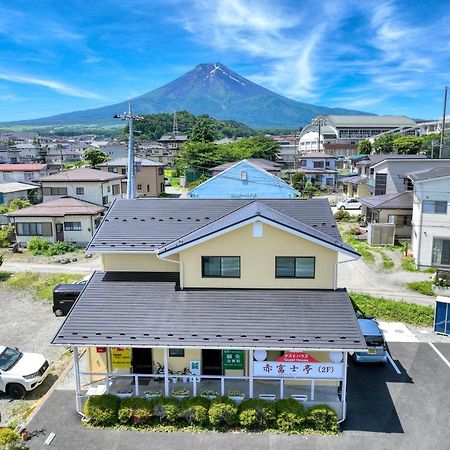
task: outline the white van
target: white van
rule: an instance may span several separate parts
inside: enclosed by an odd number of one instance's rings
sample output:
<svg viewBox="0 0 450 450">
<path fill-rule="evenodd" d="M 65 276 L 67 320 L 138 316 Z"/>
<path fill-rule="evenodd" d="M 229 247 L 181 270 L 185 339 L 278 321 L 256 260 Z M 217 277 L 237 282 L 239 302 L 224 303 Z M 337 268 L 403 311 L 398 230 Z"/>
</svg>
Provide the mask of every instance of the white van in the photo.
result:
<svg viewBox="0 0 450 450">
<path fill-rule="evenodd" d="M 11 347 L 0 346 L 0 391 L 5 393 L 14 398 L 18 399 L 23 397 L 27 391 L 31 391 L 40 385 L 45 379 L 49 372 L 49 364 L 43 355 L 32 353 L 21 353 L 18 349 Z"/>
</svg>

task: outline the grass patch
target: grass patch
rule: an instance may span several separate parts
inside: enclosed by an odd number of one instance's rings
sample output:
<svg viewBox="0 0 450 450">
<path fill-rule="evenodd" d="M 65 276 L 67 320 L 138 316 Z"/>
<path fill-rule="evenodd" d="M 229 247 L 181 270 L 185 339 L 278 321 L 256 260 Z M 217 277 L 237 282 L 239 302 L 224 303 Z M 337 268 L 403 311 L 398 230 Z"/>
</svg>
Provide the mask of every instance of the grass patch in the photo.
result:
<svg viewBox="0 0 450 450">
<path fill-rule="evenodd" d="M 355 238 L 353 234 L 347 231 L 342 234 L 344 242 L 350 245 L 360 254 L 362 259 L 367 263 L 371 264 L 375 263 L 375 256 L 368 248 L 368 244 Z"/>
<path fill-rule="evenodd" d="M 404 271 L 416 272 L 418 271 L 415 264 L 414 259 L 412 256 L 403 256 L 402 259 L 401 266 Z"/>
<path fill-rule="evenodd" d="M 436 268 L 430 267 L 427 268 L 423 270 L 420 271 L 424 273 L 432 274 L 436 273 Z"/>
<path fill-rule="evenodd" d="M 80 280 L 84 277 L 82 275 L 68 274 L 46 274 L 26 272 L 18 272 L 16 273 L 0 272 L 0 285 L 6 285 L 8 288 L 16 290 L 28 290 L 32 292 L 33 296 L 36 300 L 47 301 L 51 301 L 53 288 L 58 284 L 72 283 Z"/>
<path fill-rule="evenodd" d="M 388 321 L 396 322 L 397 321 L 420 326 L 432 326 L 434 318 L 434 309 L 430 306 L 419 305 L 402 301 L 397 301 L 388 299 L 381 297 L 377 297 L 366 294 L 350 293 L 351 300 L 356 311 L 360 311 L 365 316 L 371 316 Z"/>
<path fill-rule="evenodd" d="M 418 282 L 411 282 L 405 283 L 406 287 L 411 290 L 416 291 L 424 295 L 431 296 L 435 296 L 435 294 L 432 289 L 433 282 L 431 281 L 420 281 Z"/>
<path fill-rule="evenodd" d="M 393 261 L 384 251 L 378 250 L 379 254 L 381 255 L 382 261 L 382 265 L 383 269 L 388 270 L 392 269 L 394 267 L 394 263 Z"/>
</svg>

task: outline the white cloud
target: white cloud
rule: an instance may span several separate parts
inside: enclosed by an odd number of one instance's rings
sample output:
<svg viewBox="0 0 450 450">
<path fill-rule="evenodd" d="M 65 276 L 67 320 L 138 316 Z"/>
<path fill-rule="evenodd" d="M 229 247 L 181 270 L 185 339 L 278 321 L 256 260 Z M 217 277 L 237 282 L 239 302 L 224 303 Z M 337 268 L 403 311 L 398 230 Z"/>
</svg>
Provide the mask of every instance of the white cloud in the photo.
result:
<svg viewBox="0 0 450 450">
<path fill-rule="evenodd" d="M 53 80 L 38 78 L 32 76 L 17 74 L 12 73 L 0 72 L 0 79 L 16 83 L 36 85 L 46 87 L 59 93 L 65 95 L 74 97 L 96 99 L 103 99 L 103 97 L 95 93 L 84 90 Z"/>
</svg>

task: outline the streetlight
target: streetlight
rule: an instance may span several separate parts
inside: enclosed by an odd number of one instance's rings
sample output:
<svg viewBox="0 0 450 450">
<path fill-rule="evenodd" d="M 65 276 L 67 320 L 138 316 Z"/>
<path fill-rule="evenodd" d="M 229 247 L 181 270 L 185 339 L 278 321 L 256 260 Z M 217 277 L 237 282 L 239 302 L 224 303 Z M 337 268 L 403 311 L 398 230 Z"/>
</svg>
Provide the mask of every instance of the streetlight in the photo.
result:
<svg viewBox="0 0 450 450">
<path fill-rule="evenodd" d="M 318 126 L 318 149 L 319 153 L 321 151 L 320 147 L 321 147 L 320 143 L 321 135 L 321 127 L 327 125 L 327 120 L 325 116 L 320 116 L 312 120 L 312 125 L 317 126 Z"/>
</svg>

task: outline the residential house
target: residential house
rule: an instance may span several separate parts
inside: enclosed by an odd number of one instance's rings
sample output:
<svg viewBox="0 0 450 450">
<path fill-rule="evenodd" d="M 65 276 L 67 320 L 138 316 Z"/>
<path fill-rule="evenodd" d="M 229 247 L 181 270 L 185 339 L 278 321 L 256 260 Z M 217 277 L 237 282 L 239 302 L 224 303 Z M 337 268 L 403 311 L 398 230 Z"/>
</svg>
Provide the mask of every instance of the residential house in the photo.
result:
<svg viewBox="0 0 450 450">
<path fill-rule="evenodd" d="M 18 182 L 30 184 L 34 184 L 38 183 L 41 178 L 47 174 L 47 164 L 42 164 L 36 163 L 34 164 L 0 164 L 0 183 Z"/>
<path fill-rule="evenodd" d="M 9 183 L 0 183 L 0 204 L 8 205 L 12 200 L 19 199 L 26 200 L 30 199 L 37 190 L 38 192 L 38 187 L 27 184 L 15 182 Z"/>
<path fill-rule="evenodd" d="M 279 177 L 281 176 L 282 164 L 272 161 L 266 159 L 258 158 L 248 158 L 245 160 L 268 172 Z M 227 162 L 220 165 L 214 167 L 210 169 L 212 176 L 215 176 L 224 171 L 228 169 L 236 164 L 236 162 Z"/>
<path fill-rule="evenodd" d="M 28 163 L 45 162 L 44 157 L 43 150 L 39 144 L 35 143 L 22 143 L 12 146 L 18 152 L 20 163 Z"/>
<path fill-rule="evenodd" d="M 165 191 L 164 178 L 164 164 L 143 158 L 135 158 L 136 170 L 136 191 L 138 197 L 158 197 Z M 108 161 L 98 165 L 100 170 L 109 173 L 122 175 L 122 192 L 126 192 L 127 188 L 127 173 L 128 159 L 124 157 Z"/>
<path fill-rule="evenodd" d="M 94 273 L 53 339 L 52 344 L 73 347 L 77 410 L 82 412 L 83 402 L 90 394 L 125 392 L 139 396 L 152 389 L 160 389 L 166 397 L 181 387 L 194 396 L 204 389 L 212 389 L 225 396 L 230 390 L 239 390 L 249 399 L 262 395 L 290 399 L 294 394 L 308 406 L 326 403 L 335 409 L 340 420 L 344 420 L 346 413 L 347 359 L 350 352 L 367 350 L 347 291 L 336 287 L 338 260 L 353 260 L 360 257 L 353 248 L 342 241 L 327 200 L 256 200 L 119 199 L 112 205 L 87 248 L 88 252 L 102 255 L 103 270 Z M 79 347 L 87 348 L 87 367 L 81 369 L 78 361 Z"/>
<path fill-rule="evenodd" d="M 185 135 L 172 134 L 168 135 L 164 135 L 157 141 L 165 147 L 165 151 L 163 152 L 164 156 L 168 157 L 167 163 L 172 163 L 175 157 L 187 141 L 189 136 Z"/>
<path fill-rule="evenodd" d="M 413 208 L 411 246 L 415 263 L 418 268 L 433 267 L 441 267 L 450 268 L 450 197 L 449 193 L 450 179 L 450 163 L 446 166 L 438 167 L 427 170 L 411 173 L 407 176 L 413 184 L 414 193 L 413 202 Z"/>
<path fill-rule="evenodd" d="M 229 166 L 229 167 L 188 192 L 187 196 L 191 198 L 214 198 L 221 199 L 244 198 L 248 199 L 269 198 L 294 198 L 299 195 L 298 191 L 276 176 L 261 168 L 261 164 L 257 165 L 249 160 L 243 160 Z"/>
<path fill-rule="evenodd" d="M 365 140 L 377 135 L 389 131 L 411 129 L 417 125 L 414 120 L 404 116 L 379 115 L 326 115 L 314 119 L 311 124 L 304 127 L 301 132 L 299 138 L 299 151 L 301 154 L 309 151 L 318 151 L 322 150 L 329 154 L 336 156 L 350 156 L 358 153 L 358 145 L 361 140 Z M 321 118 L 320 137 L 320 144 L 319 141 L 319 126 L 312 124 Z"/>
<path fill-rule="evenodd" d="M 84 246 L 89 242 L 100 222 L 102 214 L 107 208 L 70 197 L 62 197 L 50 201 L 18 210 L 8 214 L 15 227 L 17 242 L 22 246 L 26 246 L 30 239 L 35 236 L 40 237 L 51 243 L 62 241 L 74 243 L 78 246 Z"/>
<path fill-rule="evenodd" d="M 279 161 L 283 163 L 286 167 L 293 167 L 297 159 L 297 135 L 286 135 L 284 136 L 273 136 L 272 139 L 275 142 L 280 146 Z"/>
<path fill-rule="evenodd" d="M 298 172 L 305 174 L 306 178 L 314 185 L 322 188 L 335 189 L 337 172 L 336 167 L 336 159 L 334 156 L 321 152 L 310 152 L 300 156 L 300 167 L 296 169 L 291 169 L 289 172 L 293 173 Z"/>
<path fill-rule="evenodd" d="M 68 196 L 99 205 L 108 206 L 116 199 L 122 197 L 121 179 L 123 178 L 123 174 L 117 174 L 89 168 L 79 168 L 65 171 L 41 178 L 41 183 L 43 198 L 44 202 L 63 196 Z"/>
</svg>

